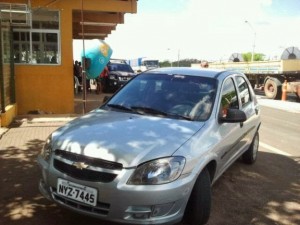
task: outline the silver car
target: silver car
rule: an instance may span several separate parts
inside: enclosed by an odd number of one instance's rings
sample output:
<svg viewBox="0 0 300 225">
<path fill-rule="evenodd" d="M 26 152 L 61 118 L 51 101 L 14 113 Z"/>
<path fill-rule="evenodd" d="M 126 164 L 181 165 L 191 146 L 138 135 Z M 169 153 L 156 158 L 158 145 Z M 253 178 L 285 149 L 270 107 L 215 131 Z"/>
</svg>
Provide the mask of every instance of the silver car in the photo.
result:
<svg viewBox="0 0 300 225">
<path fill-rule="evenodd" d="M 50 135 L 38 158 L 42 173 L 39 188 L 44 196 L 62 206 L 77 212 L 104 220 L 128 224 L 172 224 L 183 221 L 188 224 L 204 224 L 209 220 L 211 200 L 211 186 L 233 162 L 240 158 L 246 163 L 251 164 L 256 160 L 259 142 L 260 110 L 253 90 L 245 75 L 237 72 L 206 69 L 182 68 L 160 68 L 141 73 L 132 79 L 100 107 L 58 129 Z"/>
</svg>

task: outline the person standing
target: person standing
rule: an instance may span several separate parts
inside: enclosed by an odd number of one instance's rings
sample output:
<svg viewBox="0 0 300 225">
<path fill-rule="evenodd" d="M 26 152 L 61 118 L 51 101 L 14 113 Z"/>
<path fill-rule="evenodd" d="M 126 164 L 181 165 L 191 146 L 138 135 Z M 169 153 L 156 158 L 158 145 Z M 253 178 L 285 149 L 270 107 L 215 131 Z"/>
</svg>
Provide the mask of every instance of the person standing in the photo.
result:
<svg viewBox="0 0 300 225">
<path fill-rule="evenodd" d="M 96 93 L 98 94 L 102 92 L 103 90 L 103 88 L 102 83 L 103 83 L 106 81 L 104 80 L 108 78 L 109 71 L 107 66 L 105 66 L 103 70 L 97 78 L 96 80 L 97 82 Z"/>
<path fill-rule="evenodd" d="M 90 78 L 89 80 L 88 76 L 86 76 L 86 90 L 87 92 L 91 92 L 91 91 Z M 82 82 L 83 80 L 83 72 L 82 63 L 80 62 L 78 64 L 79 72 Z"/>
</svg>

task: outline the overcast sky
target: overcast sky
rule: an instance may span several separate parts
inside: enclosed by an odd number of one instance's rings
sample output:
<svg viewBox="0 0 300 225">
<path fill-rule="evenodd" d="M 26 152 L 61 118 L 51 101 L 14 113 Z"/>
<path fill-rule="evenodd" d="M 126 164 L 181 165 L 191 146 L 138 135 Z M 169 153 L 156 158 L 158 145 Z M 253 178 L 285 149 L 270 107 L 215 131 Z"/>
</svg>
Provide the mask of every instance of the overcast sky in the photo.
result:
<svg viewBox="0 0 300 225">
<path fill-rule="evenodd" d="M 227 60 L 232 53 L 238 53 L 251 52 L 255 40 L 255 52 L 264 54 L 268 57 L 280 56 L 285 48 L 293 46 L 300 48 L 300 0 L 138 0 L 138 5 L 137 14 L 125 14 L 125 23 L 117 26 L 116 30 L 111 33 L 105 41 L 112 48 L 113 52 L 112 58 L 121 58 L 130 59 L 140 57 L 147 57 L 156 58 L 160 60 L 173 60 L 189 58 L 204 59 L 211 61 Z"/>
</svg>

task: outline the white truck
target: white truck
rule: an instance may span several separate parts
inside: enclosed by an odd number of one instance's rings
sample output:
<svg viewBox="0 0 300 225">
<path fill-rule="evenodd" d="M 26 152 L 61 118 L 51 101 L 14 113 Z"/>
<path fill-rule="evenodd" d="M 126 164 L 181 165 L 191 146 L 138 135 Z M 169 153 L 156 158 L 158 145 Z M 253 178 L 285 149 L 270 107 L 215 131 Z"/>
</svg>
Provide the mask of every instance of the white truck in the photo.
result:
<svg viewBox="0 0 300 225">
<path fill-rule="evenodd" d="M 141 58 L 132 59 L 128 60 L 128 63 L 136 73 L 139 73 L 150 69 L 154 69 L 159 67 L 159 60 L 155 59 L 153 59 L 145 57 L 139 57 Z"/>
<path fill-rule="evenodd" d="M 282 95 L 282 86 L 286 80 L 287 82 L 287 92 L 291 93 L 295 93 L 300 100 L 300 59 L 287 59 L 285 60 L 262 61 L 248 62 L 213 62 L 209 64 L 209 68 L 223 69 L 230 70 L 235 70 L 244 73 L 248 78 L 254 88 L 263 90 L 266 96 L 270 99 L 280 99 Z M 192 67 L 196 67 L 200 66 L 200 64 L 192 64 Z"/>
</svg>

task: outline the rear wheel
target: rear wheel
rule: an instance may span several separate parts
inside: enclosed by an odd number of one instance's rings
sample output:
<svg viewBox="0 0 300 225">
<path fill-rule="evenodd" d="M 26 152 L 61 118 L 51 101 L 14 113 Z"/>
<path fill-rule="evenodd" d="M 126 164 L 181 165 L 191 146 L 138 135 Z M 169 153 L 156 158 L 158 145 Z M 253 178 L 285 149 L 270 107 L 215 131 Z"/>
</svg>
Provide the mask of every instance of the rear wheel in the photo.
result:
<svg viewBox="0 0 300 225">
<path fill-rule="evenodd" d="M 270 99 L 281 99 L 282 92 L 281 90 L 281 86 L 278 85 L 275 81 L 271 79 L 267 79 L 267 81 L 266 81 L 264 86 L 264 90 L 266 97 L 268 97 Z"/>
<path fill-rule="evenodd" d="M 184 221 L 188 223 L 190 225 L 201 225 L 206 224 L 208 220 L 210 215 L 211 203 L 211 185 L 210 176 L 208 170 L 205 168 L 200 174 L 194 186 L 185 211 L 184 217 Z"/>
<path fill-rule="evenodd" d="M 256 160 L 258 151 L 259 143 L 259 134 L 257 131 L 256 133 L 249 148 L 242 156 L 243 162 L 249 164 L 253 164 Z"/>
</svg>

